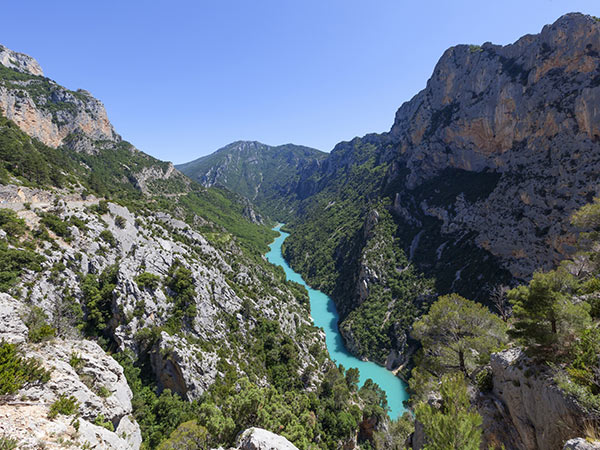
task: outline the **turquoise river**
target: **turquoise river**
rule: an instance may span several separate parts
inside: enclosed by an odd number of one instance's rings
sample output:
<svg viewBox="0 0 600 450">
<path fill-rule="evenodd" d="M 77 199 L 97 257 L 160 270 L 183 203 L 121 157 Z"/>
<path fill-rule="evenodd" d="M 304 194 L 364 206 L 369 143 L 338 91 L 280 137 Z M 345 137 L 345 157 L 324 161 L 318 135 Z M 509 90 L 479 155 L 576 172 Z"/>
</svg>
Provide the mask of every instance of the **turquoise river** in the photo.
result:
<svg viewBox="0 0 600 450">
<path fill-rule="evenodd" d="M 359 369 L 361 386 L 366 379 L 370 378 L 386 392 L 391 418 L 394 419 L 402 415 L 405 410 L 402 402 L 408 398 L 404 383 L 390 371 L 374 363 L 363 361 L 353 356 L 345 349 L 342 338 L 338 330 L 338 315 L 334 303 L 329 296 L 308 286 L 299 274 L 292 270 L 283 257 L 281 250 L 283 242 L 289 234 L 280 230 L 281 224 L 273 229 L 279 231 L 280 235 L 270 246 L 270 250 L 266 255 L 267 260 L 276 265 L 282 266 L 288 279 L 301 284 L 307 288 L 310 300 L 311 314 L 315 325 L 324 329 L 326 337 L 326 344 L 331 357 L 336 363 L 341 364 L 347 369 L 352 367 Z"/>
</svg>

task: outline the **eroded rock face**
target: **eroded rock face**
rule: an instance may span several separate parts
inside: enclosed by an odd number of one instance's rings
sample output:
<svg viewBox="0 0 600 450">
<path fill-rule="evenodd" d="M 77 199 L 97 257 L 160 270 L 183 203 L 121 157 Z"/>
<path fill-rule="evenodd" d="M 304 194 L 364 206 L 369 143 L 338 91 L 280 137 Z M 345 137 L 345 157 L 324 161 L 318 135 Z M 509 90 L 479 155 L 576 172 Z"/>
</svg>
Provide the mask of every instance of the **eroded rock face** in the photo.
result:
<svg viewBox="0 0 600 450">
<path fill-rule="evenodd" d="M 237 440 L 237 448 L 240 450 L 299 450 L 292 443 L 285 438 L 281 436 L 260 428 L 254 428 L 254 427 L 244 431 Z"/>
<path fill-rule="evenodd" d="M 94 151 L 91 143 L 83 145 L 81 139 L 72 138 L 78 135 L 94 141 L 109 141 L 115 143 L 121 141 L 109 121 L 103 104 L 85 90 L 71 91 L 62 87 L 53 81 L 43 76 L 43 72 L 37 61 L 29 56 L 8 49 L 0 45 L 0 64 L 23 74 L 18 79 L 0 83 L 0 108 L 5 116 L 15 122 L 23 131 L 47 145 L 53 147 L 72 143 L 77 150 Z"/>
<path fill-rule="evenodd" d="M 576 439 L 571 439 L 564 444 L 563 450 L 596 450 L 600 449 L 600 442 L 596 441 L 589 441 L 583 438 L 574 438 Z"/>
<path fill-rule="evenodd" d="M 426 88 L 398 110 L 390 136 L 396 142 L 389 156 L 407 171 L 405 185 L 409 192 L 448 169 L 501 174 L 490 195 L 475 201 L 458 197 L 449 204 L 434 208 L 422 204 L 423 213 L 437 218 L 443 223 L 442 232 L 474 232 L 476 245 L 497 257 L 516 279 L 527 279 L 537 267 L 550 268 L 574 250 L 568 217 L 573 210 L 592 199 L 598 192 L 594 179 L 600 167 L 600 23 L 590 16 L 568 14 L 536 35 L 528 35 L 505 47 L 486 43 L 480 47 L 461 45 L 448 49 L 438 63 Z"/>
<path fill-rule="evenodd" d="M 5 47 L 0 44 L 0 63 L 6 67 L 30 74 L 36 76 L 43 76 L 43 72 L 38 62 L 33 58 L 27 55 L 13 51 Z"/>
<path fill-rule="evenodd" d="M 87 444 L 101 448 L 119 450 L 138 450 L 141 444 L 141 434 L 139 426 L 132 415 L 131 392 L 120 365 L 94 342 L 85 340 L 72 340 L 56 339 L 38 344 L 27 343 L 28 330 L 19 313 L 25 309 L 19 301 L 5 294 L 0 294 L 0 340 L 19 344 L 26 357 L 38 360 L 51 374 L 50 380 L 46 383 L 23 388 L 16 395 L 3 397 L 0 403 L 0 435 L 18 440 L 18 448 L 27 449 L 46 448 L 50 449 L 67 448 L 80 448 Z M 48 416 L 51 405 L 61 397 L 74 397 L 78 403 L 77 416 L 59 416 L 50 420 Z M 99 416 L 112 423 L 115 432 L 94 424 Z"/>
<path fill-rule="evenodd" d="M 548 369 L 536 365 L 522 353 L 520 349 L 514 348 L 492 355 L 491 366 L 493 377 L 493 391 L 478 407 L 484 419 L 484 438 L 489 444 L 502 443 L 508 449 L 545 450 L 562 449 L 565 442 L 581 434 L 588 414 L 583 408 L 556 386 Z"/>
</svg>

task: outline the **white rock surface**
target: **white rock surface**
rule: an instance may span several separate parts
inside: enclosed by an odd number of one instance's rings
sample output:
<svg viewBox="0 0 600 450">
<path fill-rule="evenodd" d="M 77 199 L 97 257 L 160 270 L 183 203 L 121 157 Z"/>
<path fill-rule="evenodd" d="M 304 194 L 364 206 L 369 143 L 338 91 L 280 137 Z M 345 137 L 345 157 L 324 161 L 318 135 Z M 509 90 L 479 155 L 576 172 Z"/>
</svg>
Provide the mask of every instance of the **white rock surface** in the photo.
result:
<svg viewBox="0 0 600 450">
<path fill-rule="evenodd" d="M 293 444 L 284 437 L 263 429 L 254 427 L 244 431 L 237 440 L 237 448 L 240 450 L 299 450 Z"/>
</svg>

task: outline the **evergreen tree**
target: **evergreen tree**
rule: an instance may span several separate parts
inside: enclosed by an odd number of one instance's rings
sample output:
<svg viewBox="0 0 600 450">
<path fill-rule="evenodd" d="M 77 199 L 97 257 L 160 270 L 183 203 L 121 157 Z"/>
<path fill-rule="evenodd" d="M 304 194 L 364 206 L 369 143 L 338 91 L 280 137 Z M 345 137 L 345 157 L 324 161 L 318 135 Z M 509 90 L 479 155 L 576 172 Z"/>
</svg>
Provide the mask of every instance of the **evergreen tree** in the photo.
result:
<svg viewBox="0 0 600 450">
<path fill-rule="evenodd" d="M 500 318 L 481 305 L 466 299 L 456 294 L 441 296 L 431 307 L 430 311 L 414 324 L 413 337 L 421 342 L 423 349 L 423 364 L 430 372 L 441 374 L 458 370 L 466 376 L 480 363 L 488 360 L 491 352 L 502 346 L 506 339 L 505 325 Z"/>
<path fill-rule="evenodd" d="M 441 404 L 439 408 L 424 402 L 417 405 L 415 413 L 417 419 L 423 426 L 426 437 L 426 444 L 423 450 L 476 450 L 480 448 L 482 431 L 481 427 L 482 419 L 478 413 L 471 410 L 470 400 L 468 396 L 466 383 L 463 376 L 459 373 L 453 373 L 442 376 L 440 392 L 441 397 Z"/>
<path fill-rule="evenodd" d="M 570 274 L 561 269 L 544 273 L 536 272 L 528 286 L 520 286 L 508 292 L 508 297 L 513 306 L 514 328 L 510 331 L 511 335 L 517 338 L 532 351 L 540 351 L 549 353 L 552 349 L 556 349 L 558 344 L 564 350 L 568 348 L 568 341 L 578 333 L 583 330 L 590 320 L 589 315 L 590 305 L 584 302 L 574 303 L 573 295 L 577 287 L 577 280 Z"/>
</svg>

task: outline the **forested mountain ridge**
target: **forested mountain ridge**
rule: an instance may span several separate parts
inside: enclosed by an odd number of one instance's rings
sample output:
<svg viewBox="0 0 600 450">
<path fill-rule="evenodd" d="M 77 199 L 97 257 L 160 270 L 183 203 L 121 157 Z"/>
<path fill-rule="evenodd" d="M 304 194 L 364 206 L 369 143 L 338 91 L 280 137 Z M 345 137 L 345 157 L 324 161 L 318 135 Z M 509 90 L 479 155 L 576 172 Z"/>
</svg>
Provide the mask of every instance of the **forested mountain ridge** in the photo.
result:
<svg viewBox="0 0 600 450">
<path fill-rule="evenodd" d="M 211 154 L 185 164 L 177 165 L 177 169 L 205 186 L 223 186 L 249 199 L 266 214 L 281 221 L 294 214 L 298 203 L 313 192 L 310 174 L 316 170 L 327 155 L 323 152 L 307 147 L 291 144 L 272 146 L 253 141 L 238 141 L 224 147 Z"/>
</svg>

